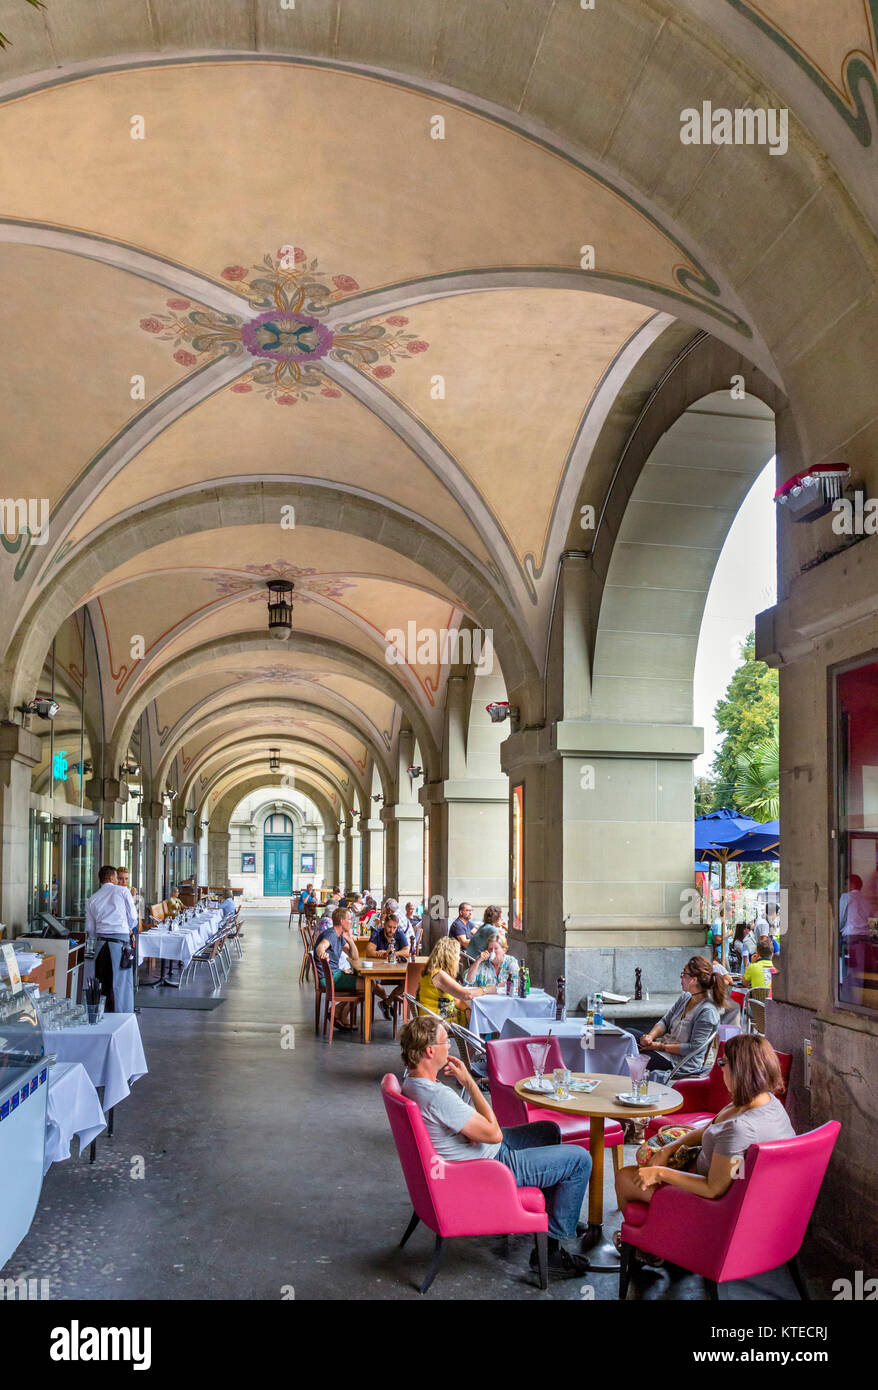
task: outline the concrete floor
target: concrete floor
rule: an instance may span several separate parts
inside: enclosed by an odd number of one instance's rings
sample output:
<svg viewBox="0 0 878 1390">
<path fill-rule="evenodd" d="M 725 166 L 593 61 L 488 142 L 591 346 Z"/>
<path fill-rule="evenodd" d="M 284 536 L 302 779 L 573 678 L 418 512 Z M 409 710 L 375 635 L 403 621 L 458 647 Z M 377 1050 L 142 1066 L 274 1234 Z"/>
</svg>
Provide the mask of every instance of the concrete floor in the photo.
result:
<svg viewBox="0 0 878 1390">
<path fill-rule="evenodd" d="M 117 1109 L 115 1137 L 99 1139 L 97 1162 L 90 1167 L 87 1156 L 52 1165 L 30 1233 L 3 1271 L 4 1277 L 49 1278 L 52 1300 L 169 1299 L 276 1300 L 294 1295 L 296 1299 L 417 1299 L 433 1236 L 421 1226 L 402 1252 L 396 1248 L 411 1211 L 379 1093 L 381 1075 L 402 1068 L 389 1025 L 377 1014 L 372 1046 L 339 1035 L 331 1047 L 313 1036 L 313 988 L 298 986 L 301 938 L 286 928 L 286 913 L 249 910 L 245 922 L 245 955 L 222 990 L 228 999 L 214 1012 L 144 1010 L 138 1015 L 150 1071 Z M 618 1279 L 608 1272 L 550 1284 L 541 1294 L 528 1270 L 529 1238 L 452 1242 L 429 1299 L 615 1300 Z M 648 1270 L 637 1277 L 629 1297 L 653 1300 L 699 1299 L 705 1296 L 700 1278 Z M 721 1289 L 720 1299 L 795 1299 L 792 1280 L 783 1272 Z M 804 1263 L 814 1297 L 825 1297 L 835 1272 L 812 1259 Z M 605 1203 L 608 1231 L 619 1225 L 608 1158 Z M 289 1024 L 294 1026 L 294 1049 L 282 1046 Z M 199 991 L 209 992 L 202 971 Z"/>
</svg>

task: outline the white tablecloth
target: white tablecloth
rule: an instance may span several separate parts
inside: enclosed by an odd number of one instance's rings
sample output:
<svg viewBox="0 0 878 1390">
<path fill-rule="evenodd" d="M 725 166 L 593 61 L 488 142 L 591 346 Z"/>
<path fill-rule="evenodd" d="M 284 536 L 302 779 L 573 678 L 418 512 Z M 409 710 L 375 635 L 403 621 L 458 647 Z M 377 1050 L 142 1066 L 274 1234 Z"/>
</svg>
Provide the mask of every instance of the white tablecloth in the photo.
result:
<svg viewBox="0 0 878 1390">
<path fill-rule="evenodd" d="M 596 1033 L 594 1049 L 584 1050 L 581 1045 L 582 1020 L 570 1020 L 564 1023 L 552 1022 L 552 1036 L 558 1038 L 565 1064 L 571 1071 L 600 1073 L 627 1077 L 629 1073 L 625 1061 L 626 1056 L 637 1054 L 637 1044 L 630 1034 Z M 501 1038 L 543 1035 L 548 1027 L 545 1021 L 514 1017 L 507 1020 L 501 1031 Z"/>
<path fill-rule="evenodd" d="M 140 935 L 139 942 L 139 959 L 154 958 L 178 961 L 185 967 L 190 962 L 192 957 L 214 933 L 213 927 L 207 923 L 184 928 L 176 928 L 172 931 L 165 928 L 154 928 Z"/>
<path fill-rule="evenodd" d="M 96 1090 L 85 1069 L 79 1062 L 59 1062 L 49 1069 L 44 1174 L 52 1163 L 69 1159 L 71 1139 L 78 1134 L 82 1150 L 107 1127 Z"/>
<path fill-rule="evenodd" d="M 44 1032 L 46 1051 L 56 1053 L 59 1062 L 81 1061 L 94 1087 L 104 1087 L 103 1108 L 105 1113 L 130 1093 L 130 1085 L 148 1072 L 136 1015 L 132 1013 L 106 1013 L 100 1023 Z"/>
<path fill-rule="evenodd" d="M 503 994 L 481 996 L 473 1000 L 469 1025 L 471 1031 L 482 1034 L 500 1032 L 507 1020 L 514 1017 L 547 1019 L 554 1017 L 555 999 L 544 991 L 532 989 L 531 994 L 522 999 L 516 995 L 510 996 Z"/>
</svg>

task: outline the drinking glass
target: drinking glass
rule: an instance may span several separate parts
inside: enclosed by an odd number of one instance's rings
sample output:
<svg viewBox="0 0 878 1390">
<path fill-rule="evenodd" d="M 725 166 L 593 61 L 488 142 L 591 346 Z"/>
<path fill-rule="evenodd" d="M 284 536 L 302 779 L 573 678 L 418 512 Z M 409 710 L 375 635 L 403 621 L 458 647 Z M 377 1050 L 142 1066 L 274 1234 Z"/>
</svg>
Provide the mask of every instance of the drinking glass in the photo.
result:
<svg viewBox="0 0 878 1390">
<path fill-rule="evenodd" d="M 538 1087 L 542 1090 L 542 1080 L 549 1049 L 548 1043 L 527 1043 L 527 1049 L 534 1069 L 534 1073 Z"/>
<path fill-rule="evenodd" d="M 631 1094 L 635 1096 L 643 1097 L 645 1093 L 644 1086 L 644 1080 L 649 1061 L 648 1057 L 638 1053 L 625 1059 L 630 1073 L 632 1085 Z M 648 1092 L 648 1081 L 645 1086 Z"/>
<path fill-rule="evenodd" d="M 594 1025 L 594 995 L 587 995 L 587 1001 L 586 1022 L 592 1029 Z"/>
<path fill-rule="evenodd" d="M 565 1067 L 555 1069 L 553 1075 L 556 1099 L 565 1100 L 569 1097 L 570 1091 L 571 1071 Z"/>
</svg>

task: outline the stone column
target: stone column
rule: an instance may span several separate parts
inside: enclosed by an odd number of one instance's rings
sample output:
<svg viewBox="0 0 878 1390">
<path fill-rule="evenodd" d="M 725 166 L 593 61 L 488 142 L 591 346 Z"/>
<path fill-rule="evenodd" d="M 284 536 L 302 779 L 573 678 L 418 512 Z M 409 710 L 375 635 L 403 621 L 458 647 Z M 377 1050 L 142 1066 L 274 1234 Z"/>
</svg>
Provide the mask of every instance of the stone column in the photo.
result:
<svg viewBox="0 0 878 1390">
<path fill-rule="evenodd" d="M 504 778 L 490 779 L 450 780 L 429 784 L 421 790 L 420 798 L 425 814 L 429 816 L 429 898 L 442 897 L 446 910 L 444 916 L 448 921 L 455 916 L 459 901 L 472 903 L 474 919 L 480 920 L 484 908 L 491 903 L 505 908 L 508 904 L 508 787 Z"/>
<path fill-rule="evenodd" d="M 183 811 L 180 812 L 174 811 L 171 817 L 170 826 L 175 845 L 179 845 L 188 841 L 188 819 L 187 814 Z"/>
<path fill-rule="evenodd" d="M 617 723 L 570 720 L 512 735 L 503 746 L 503 763 L 512 787 L 524 784 L 525 928 L 528 961 L 535 976 L 551 983 L 558 974 L 566 973 L 570 1003 L 598 987 L 630 995 L 633 991 L 635 966 L 642 966 L 644 986 L 652 993 L 677 991 L 680 968 L 688 955 L 704 950 L 705 928 L 693 921 L 688 893 L 694 887 L 692 764 L 702 748 L 702 731 L 686 725 Z"/>
<path fill-rule="evenodd" d="M 384 895 L 385 872 L 384 865 L 385 858 L 384 827 L 382 820 L 374 818 L 362 819 L 358 822 L 361 835 L 362 856 L 361 889 L 370 888 L 379 901 Z"/>
<path fill-rule="evenodd" d="M 109 778 L 100 779 L 95 778 L 86 783 L 85 794 L 90 801 L 93 811 L 100 816 L 108 823 L 114 823 L 122 820 L 125 806 L 129 798 L 129 790 L 127 784 L 119 779 Z"/>
<path fill-rule="evenodd" d="M 386 893 L 404 905 L 406 901 L 421 902 L 427 890 L 423 882 L 424 850 L 424 829 L 423 808 L 417 803 L 382 806 L 381 817 L 385 830 Z"/>
<path fill-rule="evenodd" d="M 341 826 L 338 833 L 337 839 L 336 874 L 334 881 L 327 877 L 327 887 L 332 888 L 337 884 L 343 887 L 346 881 L 349 858 L 347 831 L 347 826 Z"/>
<path fill-rule="evenodd" d="M 356 825 L 347 828 L 346 832 L 347 846 L 347 876 L 341 885 L 343 890 L 356 890 L 362 888 L 362 841 L 358 821 Z"/>
<path fill-rule="evenodd" d="M 229 876 L 229 849 L 231 838 L 229 831 L 218 831 L 208 830 L 208 877 L 210 886 L 222 887 L 227 885 Z"/>
<path fill-rule="evenodd" d="M 19 724 L 0 724 L 0 918 L 6 929 L 6 938 L 12 938 L 27 929 L 29 882 L 29 815 L 32 768 L 41 761 L 41 740 Z"/>
<path fill-rule="evenodd" d="M 144 800 L 141 804 L 141 815 L 144 844 L 144 885 L 143 889 L 147 911 L 151 905 L 160 901 L 162 889 L 162 858 L 164 809 L 162 801 L 148 802 Z"/>
</svg>

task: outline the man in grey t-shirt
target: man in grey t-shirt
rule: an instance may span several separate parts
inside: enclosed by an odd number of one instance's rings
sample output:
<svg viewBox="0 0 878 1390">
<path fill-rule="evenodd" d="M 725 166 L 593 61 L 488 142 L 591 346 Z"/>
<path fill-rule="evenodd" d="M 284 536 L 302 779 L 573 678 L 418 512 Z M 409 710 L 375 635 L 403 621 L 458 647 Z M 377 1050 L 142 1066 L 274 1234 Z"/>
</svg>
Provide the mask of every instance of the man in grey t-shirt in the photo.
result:
<svg viewBox="0 0 878 1390">
<path fill-rule="evenodd" d="M 519 1187 L 535 1186 L 543 1189 L 549 1220 L 549 1267 L 567 1276 L 582 1274 L 589 1267 L 577 1239 L 577 1226 L 591 1171 L 591 1156 L 580 1145 L 561 1145 L 559 1127 L 550 1120 L 501 1129 L 489 1103 L 462 1062 L 449 1056 L 447 1032 L 440 1019 L 428 1016 L 411 1020 L 401 1031 L 400 1042 L 408 1074 L 401 1087 L 404 1095 L 417 1104 L 438 1157 L 447 1163 L 494 1158 L 511 1170 Z M 437 1079 L 441 1072 L 449 1075 L 466 1090 L 470 1105 Z"/>
</svg>

